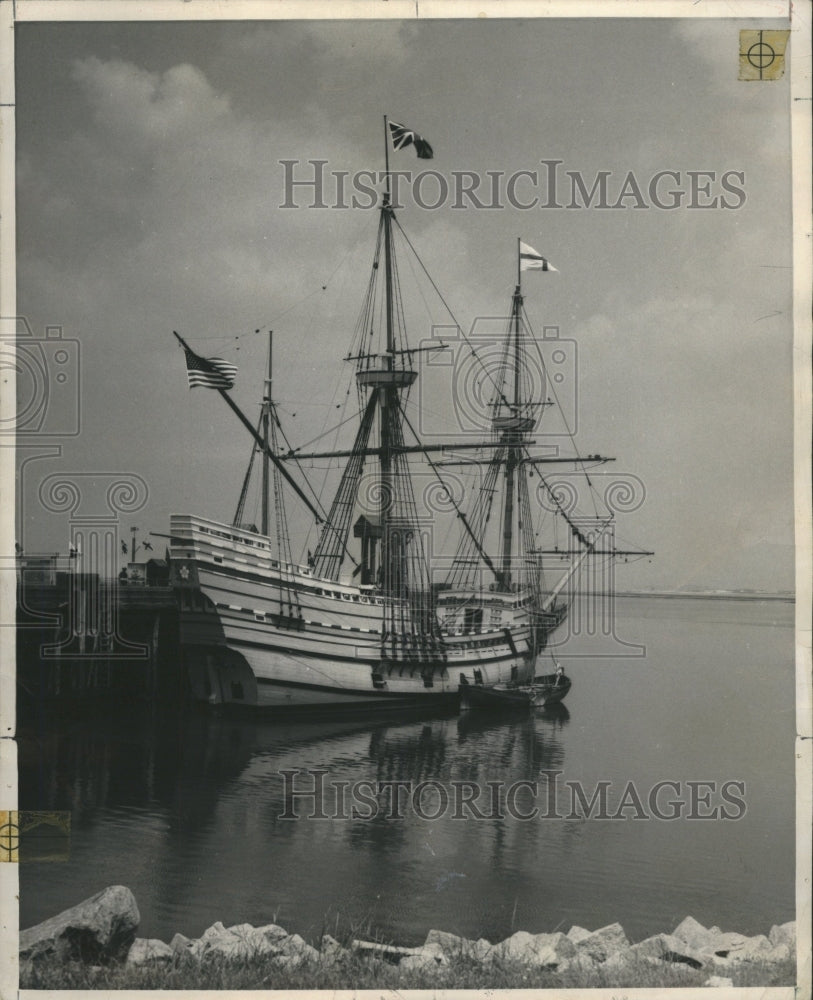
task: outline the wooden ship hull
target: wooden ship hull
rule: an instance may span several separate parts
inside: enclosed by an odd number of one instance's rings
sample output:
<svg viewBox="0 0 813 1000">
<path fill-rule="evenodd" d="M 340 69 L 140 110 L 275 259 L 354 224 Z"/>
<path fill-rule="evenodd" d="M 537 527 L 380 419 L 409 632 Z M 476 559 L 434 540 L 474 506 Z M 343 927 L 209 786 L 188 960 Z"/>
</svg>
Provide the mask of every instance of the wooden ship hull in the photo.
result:
<svg viewBox="0 0 813 1000">
<path fill-rule="evenodd" d="M 437 604 L 439 630 L 389 632 L 385 626 L 395 617 L 410 617 L 411 607 L 376 594 L 375 588 L 340 583 L 317 576 L 310 567 L 279 563 L 270 556 L 267 539 L 248 531 L 181 514 L 172 518 L 172 573 L 180 614 L 180 641 L 193 698 L 213 704 L 241 704 L 272 708 L 355 709 L 457 703 L 460 684 L 530 682 L 539 647 L 538 626 L 532 626 L 523 592 L 484 595 L 489 621 L 474 631 L 458 622 L 449 596 Z"/>
</svg>

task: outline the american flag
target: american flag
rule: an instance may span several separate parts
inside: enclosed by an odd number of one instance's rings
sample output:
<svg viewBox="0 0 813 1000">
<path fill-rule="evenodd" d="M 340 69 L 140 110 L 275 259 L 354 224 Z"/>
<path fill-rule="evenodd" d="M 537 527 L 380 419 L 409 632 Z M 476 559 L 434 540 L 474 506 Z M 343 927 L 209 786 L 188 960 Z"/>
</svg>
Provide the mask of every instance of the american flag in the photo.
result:
<svg viewBox="0 0 813 1000">
<path fill-rule="evenodd" d="M 399 150 L 414 144 L 418 158 L 425 159 L 433 159 L 433 151 L 431 145 L 417 133 L 400 124 L 393 122 L 388 122 L 394 149 Z"/>
<path fill-rule="evenodd" d="M 238 370 L 236 366 L 219 358 L 201 358 L 184 345 L 189 388 L 200 386 L 216 389 L 228 389 L 233 387 Z"/>
</svg>

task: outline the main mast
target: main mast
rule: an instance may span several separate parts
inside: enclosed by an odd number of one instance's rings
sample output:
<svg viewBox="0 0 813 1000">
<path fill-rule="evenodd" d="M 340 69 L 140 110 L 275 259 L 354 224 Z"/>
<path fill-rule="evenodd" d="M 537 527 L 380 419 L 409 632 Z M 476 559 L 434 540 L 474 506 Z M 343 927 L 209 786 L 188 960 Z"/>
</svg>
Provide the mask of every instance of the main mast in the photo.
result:
<svg viewBox="0 0 813 1000">
<path fill-rule="evenodd" d="M 381 564 L 383 571 L 383 584 L 386 592 L 400 589 L 393 577 L 392 555 L 389 540 L 389 512 L 394 498 L 392 478 L 392 448 L 390 420 L 398 409 L 398 393 L 391 378 L 380 388 L 380 435 L 381 453 L 380 460 L 381 482 L 381 492 L 379 515 L 381 530 Z M 384 120 L 385 154 L 385 187 L 381 209 L 385 264 L 385 302 L 386 348 L 384 367 L 387 372 L 393 373 L 395 353 L 394 312 L 392 281 L 392 210 L 390 199 L 389 145 L 387 118 L 385 114 Z"/>
<path fill-rule="evenodd" d="M 268 537 L 270 528 L 269 523 L 270 449 L 271 390 L 272 380 L 272 358 L 273 332 L 269 330 L 267 373 L 264 390 L 262 409 L 262 430 L 263 440 L 262 463 L 262 489 L 261 534 Z"/>
<path fill-rule="evenodd" d="M 380 560 L 381 588 L 384 593 L 396 596 L 404 596 L 406 568 L 404 562 L 406 539 L 399 536 L 398 526 L 393 524 L 395 513 L 404 506 L 402 494 L 407 485 L 397 483 L 394 459 L 404 451 L 399 393 L 413 384 L 418 374 L 405 366 L 396 367 L 395 360 L 400 354 L 409 357 L 409 352 L 397 351 L 396 338 L 395 268 L 393 248 L 393 212 L 390 189 L 388 121 L 384 115 L 385 151 L 385 189 L 383 193 L 379 234 L 384 257 L 384 294 L 385 348 L 382 356 L 368 355 L 366 359 L 378 361 L 371 367 L 360 367 L 356 375 L 358 385 L 371 391 L 369 406 L 378 409 L 380 432 L 380 446 L 378 450 L 380 483 L 378 513 L 378 531 L 380 535 Z M 366 449 L 366 441 L 357 440 L 354 451 L 361 456 Z"/>
</svg>

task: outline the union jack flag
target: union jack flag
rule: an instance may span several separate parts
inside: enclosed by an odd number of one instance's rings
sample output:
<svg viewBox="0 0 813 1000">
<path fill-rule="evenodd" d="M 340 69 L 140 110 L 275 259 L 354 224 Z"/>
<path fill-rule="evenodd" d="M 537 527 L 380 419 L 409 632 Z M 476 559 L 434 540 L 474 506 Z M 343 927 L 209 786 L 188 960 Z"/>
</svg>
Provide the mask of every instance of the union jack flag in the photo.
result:
<svg viewBox="0 0 813 1000">
<path fill-rule="evenodd" d="M 425 159 L 433 159 L 433 151 L 431 145 L 415 131 L 411 130 L 400 124 L 393 122 L 388 122 L 394 149 L 399 150 L 414 144 L 418 158 Z"/>
</svg>

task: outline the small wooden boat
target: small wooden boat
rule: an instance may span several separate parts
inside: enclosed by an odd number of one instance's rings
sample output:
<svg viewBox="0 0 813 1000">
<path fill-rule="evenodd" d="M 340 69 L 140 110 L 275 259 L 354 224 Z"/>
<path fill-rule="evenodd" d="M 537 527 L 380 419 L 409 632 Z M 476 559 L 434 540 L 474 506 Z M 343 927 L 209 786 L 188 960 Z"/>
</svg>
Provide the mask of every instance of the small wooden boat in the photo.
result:
<svg viewBox="0 0 813 1000">
<path fill-rule="evenodd" d="M 463 684 L 459 686 L 461 711 L 478 710 L 484 709 L 498 712 L 522 710 L 527 711 L 535 704 L 535 695 L 533 687 L 529 685 L 498 684 L 489 686 L 478 684 Z"/>
<path fill-rule="evenodd" d="M 572 686 L 571 680 L 563 673 L 559 674 L 555 673 L 546 675 L 537 675 L 534 679 L 532 687 L 534 694 L 534 705 L 541 708 L 560 703 L 566 697 Z"/>
<path fill-rule="evenodd" d="M 524 710 L 531 708 L 544 708 L 561 703 L 572 687 L 572 681 L 561 672 L 547 675 L 537 675 L 531 685 L 505 684 L 498 684 L 487 686 L 480 684 L 461 684 L 459 687 L 461 712 L 473 709 L 488 709 L 493 711 Z"/>
</svg>

